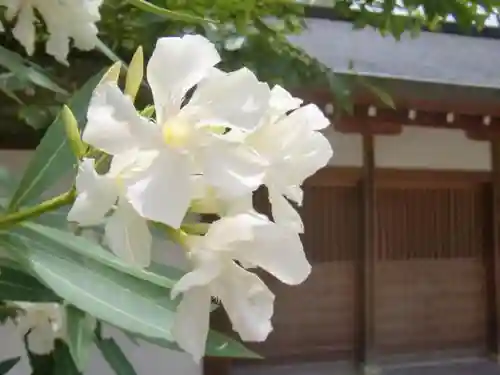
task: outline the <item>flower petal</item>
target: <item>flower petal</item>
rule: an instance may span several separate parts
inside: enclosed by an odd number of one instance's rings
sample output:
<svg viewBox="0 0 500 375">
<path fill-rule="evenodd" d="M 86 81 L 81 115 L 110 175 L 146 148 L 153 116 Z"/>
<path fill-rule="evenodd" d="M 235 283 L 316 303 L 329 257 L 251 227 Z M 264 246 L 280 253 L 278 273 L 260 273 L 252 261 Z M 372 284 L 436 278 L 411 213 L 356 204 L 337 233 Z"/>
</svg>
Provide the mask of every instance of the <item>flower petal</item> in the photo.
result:
<svg viewBox="0 0 500 375">
<path fill-rule="evenodd" d="M 330 121 L 328 119 L 318 107 L 317 105 L 313 104 L 308 104 L 294 111 L 289 115 L 285 121 L 292 123 L 299 123 L 301 127 L 305 127 L 311 130 L 318 130 L 323 129 L 330 125 Z"/>
<path fill-rule="evenodd" d="M 333 155 L 333 151 L 330 143 L 326 137 L 319 132 L 313 131 L 315 132 L 308 132 L 302 135 L 301 140 L 294 143 L 293 150 L 290 150 L 289 157 L 288 177 L 292 185 L 301 185 L 305 179 L 313 175 L 320 169 L 326 166 Z"/>
<path fill-rule="evenodd" d="M 253 237 L 252 225 L 255 220 L 249 215 L 239 215 L 232 217 L 224 217 L 216 221 L 211 224 L 207 233 L 203 238 L 203 246 L 214 251 L 221 251 L 228 250 L 230 245 L 235 242 L 244 241 L 251 241 Z"/>
<path fill-rule="evenodd" d="M 24 47 L 28 55 L 33 55 L 35 47 L 35 41 L 36 35 L 35 24 L 36 20 L 34 12 L 32 5 L 30 3 L 22 5 L 17 16 L 17 21 L 15 26 L 12 31 L 12 34 L 17 41 Z"/>
<path fill-rule="evenodd" d="M 225 278 L 218 283 L 217 294 L 221 301 L 231 321 L 233 330 L 237 332 L 244 341 L 255 341 L 259 342 L 264 341 L 272 330 L 271 318 L 274 311 L 274 302 L 275 296 L 258 276 L 234 264 Z"/>
<path fill-rule="evenodd" d="M 171 298 L 176 298 L 180 293 L 184 293 L 196 287 L 206 286 L 216 278 L 220 274 L 222 270 L 220 261 L 219 263 L 216 259 L 213 259 L 198 263 L 198 266 L 194 270 L 187 273 L 175 284 L 171 291 Z"/>
<path fill-rule="evenodd" d="M 269 112 L 270 120 L 272 121 L 283 115 L 287 112 L 294 109 L 298 108 L 302 104 L 303 100 L 299 98 L 294 97 L 286 90 L 279 85 L 275 85 L 271 91 L 269 103 Z"/>
<path fill-rule="evenodd" d="M 195 362 L 199 363 L 205 352 L 206 340 L 209 328 L 209 316 L 210 312 L 211 296 L 207 288 L 200 287 L 196 287 L 184 293 L 183 298 L 178 306 L 172 330 L 173 337 L 179 346 L 184 350 L 192 355 Z"/>
<path fill-rule="evenodd" d="M 149 266 L 151 259 L 151 255 L 152 237 L 145 219 L 138 215 L 131 205 L 125 199 L 121 199 L 116 210 L 108 220 L 105 229 L 106 239 L 112 251 L 119 257 L 131 264 L 141 268 Z"/>
<path fill-rule="evenodd" d="M 98 86 L 95 90 L 88 109 L 87 117 L 88 121 L 82 136 L 83 141 L 110 154 L 115 155 L 129 150 L 136 147 L 138 143 L 133 133 L 133 129 L 137 128 L 141 129 L 145 127 L 145 120 L 140 117 L 129 97 L 123 94 L 116 84 L 112 82 L 104 82 Z"/>
<path fill-rule="evenodd" d="M 286 198 L 278 192 L 271 188 L 269 188 L 269 199 L 271 204 L 272 210 L 272 215 L 274 220 L 277 224 L 288 228 L 293 231 L 297 233 L 304 233 L 304 226 L 301 218 L 299 214 Z"/>
<path fill-rule="evenodd" d="M 67 216 L 68 221 L 76 222 L 83 226 L 98 225 L 117 200 L 118 194 L 116 187 L 113 182 L 106 177 L 98 175 L 94 168 L 94 159 L 84 159 L 79 166 L 79 171 L 76 180 L 76 187 L 78 195 L 74 203 Z"/>
<path fill-rule="evenodd" d="M 54 345 L 55 335 L 52 326 L 48 319 L 40 321 L 37 325 L 33 327 L 28 334 L 27 339 L 28 347 L 31 352 L 38 355 L 45 355 L 50 353 L 54 350 L 55 344 Z"/>
<path fill-rule="evenodd" d="M 270 92 L 269 86 L 265 83 L 259 81 L 253 72 L 246 68 L 242 68 L 236 71 L 222 75 L 216 76 L 215 78 L 206 80 L 199 85 L 188 104 L 182 109 L 184 111 L 196 113 L 199 123 L 211 125 L 217 124 L 246 131 L 250 131 L 256 128 L 268 107 Z"/>
<path fill-rule="evenodd" d="M 202 166 L 203 171 L 206 181 L 218 191 L 219 195 L 225 199 L 233 199 L 250 193 L 257 189 L 264 181 L 266 164 L 264 160 L 256 153 L 252 149 L 239 145 L 220 141 L 222 142 L 215 142 L 201 152 L 201 157 L 199 161 Z"/>
<path fill-rule="evenodd" d="M 191 196 L 191 184 L 189 168 L 189 161 L 184 155 L 164 148 L 152 162 L 151 165 L 137 176 L 130 180 L 124 178 L 124 183 L 126 186 L 126 196 L 139 215 L 148 219 L 163 223 L 177 229 L 180 225 L 189 207 Z"/>
<path fill-rule="evenodd" d="M 220 61 L 220 57 L 214 45 L 205 37 L 198 35 L 186 35 L 182 37 L 167 37 L 159 39 L 147 66 L 147 79 L 152 91 L 157 115 L 157 122 L 161 124 L 169 117 L 177 114 L 187 91 L 201 80 L 208 74 L 213 72 L 213 67 Z"/>
<path fill-rule="evenodd" d="M 233 256 L 235 260 L 240 260 L 246 264 L 250 264 L 262 268 L 286 284 L 293 285 L 302 283 L 309 275 L 311 271 L 311 266 L 306 257 L 299 235 L 287 228 L 273 223 L 263 216 L 259 216 L 253 215 L 254 222 L 253 227 L 254 237 L 252 241 L 238 243 L 233 252 Z"/>
</svg>

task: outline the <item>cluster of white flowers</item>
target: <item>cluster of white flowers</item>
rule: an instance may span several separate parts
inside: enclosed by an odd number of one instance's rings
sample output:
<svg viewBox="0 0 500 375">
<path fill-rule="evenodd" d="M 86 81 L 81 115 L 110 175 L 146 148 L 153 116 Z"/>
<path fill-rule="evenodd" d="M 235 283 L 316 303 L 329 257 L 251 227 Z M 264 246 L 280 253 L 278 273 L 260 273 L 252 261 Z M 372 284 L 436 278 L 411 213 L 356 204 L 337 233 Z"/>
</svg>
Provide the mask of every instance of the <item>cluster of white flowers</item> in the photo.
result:
<svg viewBox="0 0 500 375">
<path fill-rule="evenodd" d="M 178 230 L 189 212 L 212 212 L 219 216 L 204 235 L 187 235 L 182 243 L 193 268 L 173 288 L 172 297 L 182 294 L 172 332 L 177 344 L 198 360 L 203 356 L 208 329 L 211 299 L 215 298 L 224 306 L 235 330 L 244 341 L 264 341 L 272 329 L 274 295 L 252 269 L 260 267 L 288 285 L 300 284 L 308 277 L 311 267 L 304 253 L 299 235 L 303 230 L 302 220 L 289 201 L 302 204 L 301 183 L 326 164 L 333 154 L 327 139 L 318 130 L 328 127 L 329 121 L 314 104 L 304 105 L 278 85 L 271 89 L 246 68 L 227 73 L 215 68 L 221 59 L 213 44 L 200 35 L 160 38 L 147 67 L 147 80 L 153 94 L 156 121 L 144 116 L 135 109 L 132 99 L 123 93 L 115 82 L 104 81 L 95 90 L 88 109 L 87 124 L 82 136 L 83 142 L 112 156 L 109 172 L 103 174 L 97 173 L 93 159 L 83 158 L 76 181 L 77 197 L 67 219 L 85 226 L 105 224 L 105 238 L 111 250 L 118 256 L 139 267 L 146 267 L 150 264 L 152 239 L 147 222 L 157 222 Z M 274 222 L 255 211 L 252 202 L 253 192 L 263 184 L 268 188 Z"/>
<path fill-rule="evenodd" d="M 33 353 L 39 355 L 49 354 L 54 348 L 54 341 L 59 338 L 64 339 L 66 335 L 66 325 L 64 307 L 57 303 L 42 303 L 20 302 L 11 302 L 10 305 L 20 310 L 19 314 L 8 325 L 12 326 L 18 332 L 21 337 L 26 337 L 29 350 Z"/>
<path fill-rule="evenodd" d="M 98 31 L 96 24 L 100 19 L 99 8 L 103 0 L 0 0 L 0 6 L 6 7 L 5 18 L 9 21 L 14 21 L 14 26 L 12 30 L 13 35 L 22 45 L 30 56 L 34 53 L 36 36 L 37 12 L 44 22 L 48 35 L 46 46 L 46 52 L 65 64 L 69 50 L 69 45 L 71 38 L 76 48 L 83 50 L 89 50 L 94 48 L 98 40 L 97 35 Z M 1 30 L 5 27 L 0 24 Z"/>
</svg>

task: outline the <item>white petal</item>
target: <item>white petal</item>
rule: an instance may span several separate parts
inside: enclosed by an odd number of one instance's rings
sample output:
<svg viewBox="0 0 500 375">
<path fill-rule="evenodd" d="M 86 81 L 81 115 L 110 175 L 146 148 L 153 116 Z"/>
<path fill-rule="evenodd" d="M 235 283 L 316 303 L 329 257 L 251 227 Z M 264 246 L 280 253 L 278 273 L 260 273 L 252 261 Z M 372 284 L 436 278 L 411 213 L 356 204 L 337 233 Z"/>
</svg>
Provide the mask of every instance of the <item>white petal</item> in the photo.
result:
<svg viewBox="0 0 500 375">
<path fill-rule="evenodd" d="M 314 104 L 308 104 L 300 108 L 291 113 L 288 117 L 287 121 L 296 123 L 301 124 L 300 127 L 305 127 L 311 130 L 318 130 L 323 129 L 330 125 L 330 121 L 325 116 L 321 110 Z"/>
<path fill-rule="evenodd" d="M 280 192 L 278 192 L 273 189 L 268 189 L 269 193 L 269 199 L 271 204 L 272 210 L 272 214 L 274 221 L 278 224 L 298 233 L 304 233 L 304 228 L 302 220 L 299 214 L 286 198 L 282 196 Z"/>
<path fill-rule="evenodd" d="M 218 142 L 203 150 L 202 157 L 200 161 L 206 181 L 218 191 L 220 197 L 224 199 L 233 199 L 250 193 L 255 190 L 263 183 L 265 175 L 265 169 L 267 165 L 263 159 L 251 149 L 240 145 L 223 142 Z"/>
<path fill-rule="evenodd" d="M 275 224 L 260 216 L 258 221 L 255 217 L 255 223 L 253 227 L 254 237 L 252 241 L 239 243 L 235 246 L 234 253 L 234 259 L 240 260 L 246 264 L 251 264 L 262 268 L 283 282 L 290 285 L 294 285 L 302 283 L 309 275 L 311 271 L 311 266 L 306 257 L 299 235 L 287 228 Z"/>
<path fill-rule="evenodd" d="M 67 216 L 68 221 L 76 222 L 83 226 L 95 225 L 100 223 L 117 199 L 118 193 L 115 184 L 105 176 L 98 175 L 94 168 L 94 161 L 91 159 L 84 159 L 79 167 L 79 172 L 76 178 L 76 186 L 78 194 L 74 203 Z"/>
<path fill-rule="evenodd" d="M 259 342 L 264 341 L 272 330 L 271 318 L 274 310 L 274 302 L 275 296 L 267 287 L 257 275 L 247 271 L 236 265 L 234 265 L 225 279 L 219 283 L 218 295 L 232 323 L 233 330 L 237 332 L 244 341 L 255 341 Z"/>
<path fill-rule="evenodd" d="M 228 216 L 233 216 L 242 213 L 248 212 L 253 210 L 253 194 L 247 194 L 232 200 L 226 201 L 224 205 L 225 206 L 225 210 L 224 214 Z"/>
<path fill-rule="evenodd" d="M 156 158 L 148 168 L 132 181 L 124 181 L 127 187 L 126 194 L 130 203 L 140 215 L 148 219 L 166 224 L 174 228 L 179 228 L 182 221 L 188 209 L 192 194 L 189 166 L 189 162 L 184 155 L 173 151 L 163 150 Z"/>
<path fill-rule="evenodd" d="M 186 35 L 182 37 L 168 37 L 159 39 L 147 66 L 147 79 L 152 91 L 156 110 L 158 123 L 162 124 L 168 117 L 176 115 L 179 110 L 183 99 L 187 91 L 211 72 L 214 66 L 220 61 L 220 57 L 214 45 L 205 37 L 198 35 Z"/>
<path fill-rule="evenodd" d="M 220 274 L 222 270 L 221 265 L 222 264 L 215 259 L 211 259 L 200 263 L 193 271 L 189 272 L 182 277 L 174 286 L 171 291 L 171 297 L 176 298 L 180 293 L 184 293 L 196 287 L 205 286 L 214 280 Z"/>
<path fill-rule="evenodd" d="M 51 324 L 48 319 L 47 320 L 40 322 L 34 327 L 30 331 L 27 338 L 29 350 L 35 354 L 42 355 L 48 354 L 54 350 L 54 343 L 55 335 Z"/>
<path fill-rule="evenodd" d="M 303 191 L 301 187 L 296 185 L 291 185 L 286 187 L 282 193 L 289 199 L 301 206 L 303 201 Z"/>
<path fill-rule="evenodd" d="M 149 266 L 151 259 L 151 253 L 152 237 L 147 224 L 146 220 L 138 215 L 130 204 L 123 199 L 121 199 L 116 210 L 108 220 L 105 229 L 106 239 L 112 251 L 119 257 L 131 264 L 143 268 Z"/>
<path fill-rule="evenodd" d="M 215 251 L 220 250 L 218 251 L 228 250 L 230 245 L 234 242 L 244 241 L 248 241 L 252 240 L 254 236 L 253 234 L 252 225 L 255 219 L 249 215 L 238 215 L 233 217 L 224 217 L 216 221 L 211 224 L 207 233 L 203 238 L 205 247 Z"/>
<path fill-rule="evenodd" d="M 211 296 L 207 288 L 200 287 L 196 287 L 184 293 L 183 299 L 178 306 L 172 330 L 173 337 L 181 348 L 192 355 L 194 360 L 198 363 L 204 355 L 207 336 L 209 328 L 209 320 Z"/>
<path fill-rule="evenodd" d="M 69 45 L 70 41 L 69 37 L 65 34 L 53 32 L 49 34 L 45 47 L 47 54 L 53 56 L 60 62 L 68 66 L 67 57 L 69 50 Z"/>
<path fill-rule="evenodd" d="M 301 137 L 302 141 L 301 142 L 297 141 L 295 144 L 295 148 L 290 152 L 290 158 L 289 177 L 291 178 L 294 185 L 301 185 L 305 179 L 316 173 L 320 169 L 326 166 L 333 155 L 333 151 L 330 143 L 324 135 L 316 131 L 314 132 L 309 132 Z"/>
<path fill-rule="evenodd" d="M 12 33 L 15 39 L 17 39 L 21 44 L 25 48 L 28 55 L 32 55 L 34 53 L 35 43 L 35 35 L 36 35 L 34 23 L 36 22 L 35 16 L 33 11 L 33 7 L 29 4 L 25 4 L 21 6 L 21 7 L 17 16 L 17 21 Z"/>
<path fill-rule="evenodd" d="M 123 94 L 116 84 L 111 82 L 106 82 L 99 85 L 94 92 L 88 109 L 87 118 L 87 124 L 81 138 L 87 143 L 112 155 L 118 154 L 129 150 L 136 147 L 138 143 L 133 134 L 133 128 L 143 128 L 145 120 L 141 119 L 129 97 Z"/>
<path fill-rule="evenodd" d="M 272 89 L 269 104 L 271 115 L 273 117 L 278 117 L 282 115 L 291 110 L 298 108 L 302 104 L 303 100 L 299 98 L 294 97 L 286 90 L 279 85 L 275 85 Z"/>
<path fill-rule="evenodd" d="M 269 86 L 265 83 L 259 81 L 253 72 L 246 68 L 242 68 L 238 70 L 206 81 L 199 85 L 189 102 L 182 111 L 193 112 L 198 116 L 198 120 L 203 124 L 214 125 L 222 125 L 246 131 L 250 131 L 256 128 L 267 109 L 270 95 Z"/>
</svg>

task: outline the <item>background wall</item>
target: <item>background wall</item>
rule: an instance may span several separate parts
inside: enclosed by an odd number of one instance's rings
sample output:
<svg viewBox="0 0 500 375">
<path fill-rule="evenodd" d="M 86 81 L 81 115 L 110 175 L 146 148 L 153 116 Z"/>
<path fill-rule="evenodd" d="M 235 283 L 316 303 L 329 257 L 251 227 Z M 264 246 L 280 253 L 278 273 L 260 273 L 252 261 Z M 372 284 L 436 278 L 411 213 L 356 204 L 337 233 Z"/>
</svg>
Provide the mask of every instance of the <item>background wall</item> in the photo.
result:
<svg viewBox="0 0 500 375">
<path fill-rule="evenodd" d="M 397 136 L 375 136 L 375 162 L 378 167 L 406 169 L 433 169 L 456 170 L 473 170 L 486 171 L 491 170 L 490 147 L 488 142 L 469 140 L 463 131 L 455 129 L 438 129 L 415 126 L 408 126 L 403 128 L 403 132 Z M 355 134 L 341 134 L 330 128 L 325 133 L 331 142 L 334 150 L 334 156 L 329 164 L 333 166 L 362 166 L 362 136 Z"/>
</svg>

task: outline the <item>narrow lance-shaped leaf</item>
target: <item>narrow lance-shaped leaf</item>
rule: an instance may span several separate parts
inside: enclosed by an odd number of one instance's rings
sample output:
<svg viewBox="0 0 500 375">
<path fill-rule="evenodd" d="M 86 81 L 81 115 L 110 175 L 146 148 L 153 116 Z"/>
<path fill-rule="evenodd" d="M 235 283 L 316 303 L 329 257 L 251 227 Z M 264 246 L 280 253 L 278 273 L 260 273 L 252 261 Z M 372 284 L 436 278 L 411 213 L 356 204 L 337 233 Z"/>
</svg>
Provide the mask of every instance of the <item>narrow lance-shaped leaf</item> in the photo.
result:
<svg viewBox="0 0 500 375">
<path fill-rule="evenodd" d="M 71 305 L 66 307 L 66 327 L 67 337 L 66 341 L 71 355 L 75 364 L 79 371 L 83 372 L 87 363 L 92 345 L 95 337 L 94 332 L 96 325 L 96 321 L 93 317 L 81 310 Z"/>
<path fill-rule="evenodd" d="M 15 52 L 9 50 L 4 47 L 0 46 L 0 65 L 7 69 L 20 78 L 29 81 L 38 86 L 58 93 L 67 94 L 65 90 L 52 81 L 48 76 L 41 72 L 41 68 L 26 60 L 20 55 Z"/>
<path fill-rule="evenodd" d="M 62 177 L 76 166 L 77 160 L 72 151 L 67 139 L 62 117 L 59 115 L 56 119 L 49 127 L 46 133 L 38 147 L 11 199 L 9 206 L 9 210 L 14 210 L 19 207 L 35 200 L 45 191 Z M 93 91 L 100 80 L 103 74 L 99 73 L 92 78 L 79 90 L 74 94 L 68 104 L 78 122 L 80 129 L 83 128 L 88 105 Z"/>
<path fill-rule="evenodd" d="M 0 265 L 0 300 L 11 300 L 31 302 L 57 302 L 61 299 L 49 289 L 32 276 L 26 273 L 16 269 L 10 268 Z"/>
<path fill-rule="evenodd" d="M 22 228 L 18 228 L 16 232 L 51 246 L 62 246 L 66 251 L 81 255 L 85 257 L 124 273 L 152 283 L 162 287 L 171 288 L 175 283 L 184 273 L 179 270 L 173 270 L 172 266 L 168 272 L 156 272 L 156 269 L 149 271 L 134 267 L 126 263 L 122 260 L 98 245 L 84 238 L 62 230 L 34 223 L 24 222 Z"/>
<path fill-rule="evenodd" d="M 128 360 L 126 356 L 118 345 L 115 340 L 111 338 L 97 340 L 96 343 L 103 356 L 110 366 L 114 371 L 116 375 L 137 375 L 137 374 L 132 365 Z"/>
<path fill-rule="evenodd" d="M 0 362 L 0 375 L 5 375 L 9 373 L 15 366 L 20 360 L 20 357 L 14 357 L 16 358 L 12 358 L 4 360 L 5 361 Z"/>
<path fill-rule="evenodd" d="M 63 299 L 99 319 L 126 330 L 144 335 L 148 337 L 172 340 L 171 330 L 176 304 L 169 297 L 170 290 L 126 274 L 104 265 L 94 260 L 71 251 L 66 247 L 53 242 L 43 241 L 39 238 L 35 239 L 11 231 L 7 241 L 0 242 L 1 245 L 8 245 L 12 256 L 16 256 L 29 267 L 33 273 Z"/>
</svg>

